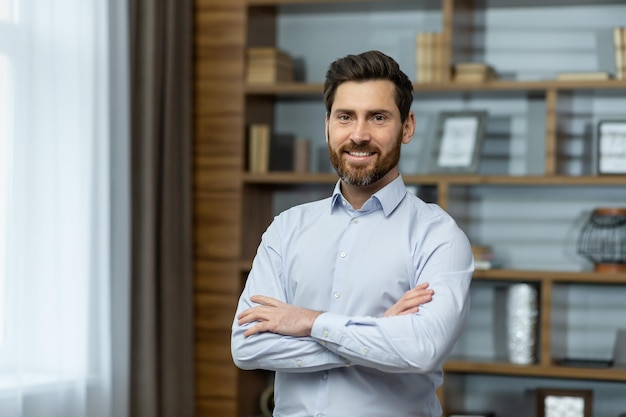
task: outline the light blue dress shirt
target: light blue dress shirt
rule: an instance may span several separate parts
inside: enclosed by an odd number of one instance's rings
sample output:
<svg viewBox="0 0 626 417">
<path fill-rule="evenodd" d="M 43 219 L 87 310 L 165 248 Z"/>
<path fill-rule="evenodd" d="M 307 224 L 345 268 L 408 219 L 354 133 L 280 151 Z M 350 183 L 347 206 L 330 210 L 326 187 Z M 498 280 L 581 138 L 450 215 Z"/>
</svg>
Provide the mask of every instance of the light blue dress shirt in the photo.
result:
<svg viewBox="0 0 626 417">
<path fill-rule="evenodd" d="M 469 240 L 449 215 L 437 205 L 426 203 L 407 191 L 403 178 L 399 177 L 372 196 L 360 210 L 354 210 L 341 194 L 339 181 L 331 198 L 293 207 L 277 216 L 264 234 L 238 305 L 237 314 L 255 305 L 249 298 L 254 295 L 269 296 L 294 305 L 324 312 L 315 320 L 311 337 L 290 337 L 267 332 L 245 338 L 242 333 L 254 323 L 239 327 L 236 318 L 233 324 L 231 345 L 234 364 L 243 369 L 263 369 L 275 371 L 275 417 L 439 417 L 442 411 L 435 391 L 442 382 L 442 364 L 462 331 L 469 310 L 469 287 L 474 265 Z M 417 314 L 383 318 L 383 313 L 409 290 L 422 282 L 429 282 L 434 294 L 432 301 L 421 306 Z"/>
</svg>

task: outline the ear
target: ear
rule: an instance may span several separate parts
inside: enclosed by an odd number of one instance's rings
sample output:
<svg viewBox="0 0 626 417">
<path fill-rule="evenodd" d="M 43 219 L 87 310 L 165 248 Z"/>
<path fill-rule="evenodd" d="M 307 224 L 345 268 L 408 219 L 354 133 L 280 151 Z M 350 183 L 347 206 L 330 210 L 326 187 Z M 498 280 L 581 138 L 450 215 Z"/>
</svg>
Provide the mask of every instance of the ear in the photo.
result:
<svg viewBox="0 0 626 417">
<path fill-rule="evenodd" d="M 329 143 L 329 115 L 330 114 L 326 113 L 325 118 L 325 135 L 326 143 Z"/>
<path fill-rule="evenodd" d="M 415 130 L 416 123 L 415 118 L 413 111 L 410 111 L 407 118 L 403 124 L 402 143 L 407 144 L 412 140 Z"/>
</svg>

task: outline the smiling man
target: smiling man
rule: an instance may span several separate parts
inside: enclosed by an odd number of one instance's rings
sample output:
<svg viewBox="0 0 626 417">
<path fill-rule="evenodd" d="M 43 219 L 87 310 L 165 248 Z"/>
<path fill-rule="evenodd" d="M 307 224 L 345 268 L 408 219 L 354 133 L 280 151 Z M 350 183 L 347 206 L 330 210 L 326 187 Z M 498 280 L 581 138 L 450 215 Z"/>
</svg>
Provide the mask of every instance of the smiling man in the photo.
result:
<svg viewBox="0 0 626 417">
<path fill-rule="evenodd" d="M 277 216 L 264 234 L 239 303 L 233 324 L 231 346 L 234 363 L 242 369 L 264 369 L 276 371 L 274 417 L 439 417 L 443 413 L 435 391 L 442 382 L 442 365 L 462 331 L 469 310 L 469 287 L 473 266 L 470 244 L 452 218 L 436 205 L 426 203 L 407 191 L 398 167 L 401 146 L 411 141 L 416 126 L 412 110 L 412 84 L 393 59 L 377 50 L 338 59 L 329 66 L 324 87 L 326 138 L 330 160 L 340 177 L 330 198 L 290 208 Z"/>
</svg>

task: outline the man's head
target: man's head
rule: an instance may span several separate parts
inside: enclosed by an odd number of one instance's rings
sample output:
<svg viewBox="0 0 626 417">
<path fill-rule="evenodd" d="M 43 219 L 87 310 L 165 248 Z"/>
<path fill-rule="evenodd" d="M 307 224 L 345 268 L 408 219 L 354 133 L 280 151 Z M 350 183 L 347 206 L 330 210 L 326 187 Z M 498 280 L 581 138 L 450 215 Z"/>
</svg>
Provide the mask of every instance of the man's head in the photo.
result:
<svg viewBox="0 0 626 417">
<path fill-rule="evenodd" d="M 413 99 L 413 85 L 407 76 L 400 68 L 397 62 L 392 58 L 378 51 L 369 51 L 356 55 L 348 55 L 333 62 L 327 71 L 324 86 L 324 100 L 327 114 L 329 114 L 335 99 L 335 94 L 338 86 L 344 82 L 349 81 L 387 80 L 392 82 L 395 86 L 395 101 L 400 113 L 403 123 L 408 116 Z"/>
<path fill-rule="evenodd" d="M 401 144 L 411 142 L 415 127 L 415 118 L 410 109 L 412 102 L 412 84 L 393 59 L 379 52 L 372 51 L 357 55 L 351 55 L 333 62 L 328 70 L 324 93 L 327 110 L 326 117 L 326 137 L 331 163 L 345 184 L 349 186 L 356 186 L 364 192 L 366 186 L 369 194 L 375 192 L 398 176 L 398 166 Z"/>
</svg>

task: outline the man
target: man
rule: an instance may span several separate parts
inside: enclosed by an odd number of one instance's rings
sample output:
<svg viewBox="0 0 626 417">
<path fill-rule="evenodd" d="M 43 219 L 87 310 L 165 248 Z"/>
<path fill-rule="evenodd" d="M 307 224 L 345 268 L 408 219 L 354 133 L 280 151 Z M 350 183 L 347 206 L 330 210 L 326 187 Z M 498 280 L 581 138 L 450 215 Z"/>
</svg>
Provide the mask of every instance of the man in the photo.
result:
<svg viewBox="0 0 626 417">
<path fill-rule="evenodd" d="M 277 216 L 264 234 L 238 305 L 232 333 L 232 353 L 236 365 L 243 369 L 265 369 L 275 371 L 275 417 L 373 417 L 442 416 L 436 390 L 442 382 L 441 365 L 461 333 L 469 309 L 469 285 L 474 266 L 469 241 L 449 215 L 436 205 L 427 204 L 407 191 L 398 168 L 401 145 L 410 142 L 415 131 L 415 117 L 410 108 L 413 99 L 411 82 L 393 59 L 376 50 L 340 58 L 329 66 L 324 87 L 326 111 L 325 128 L 330 160 L 340 177 L 332 197 L 292 208 Z"/>
</svg>

